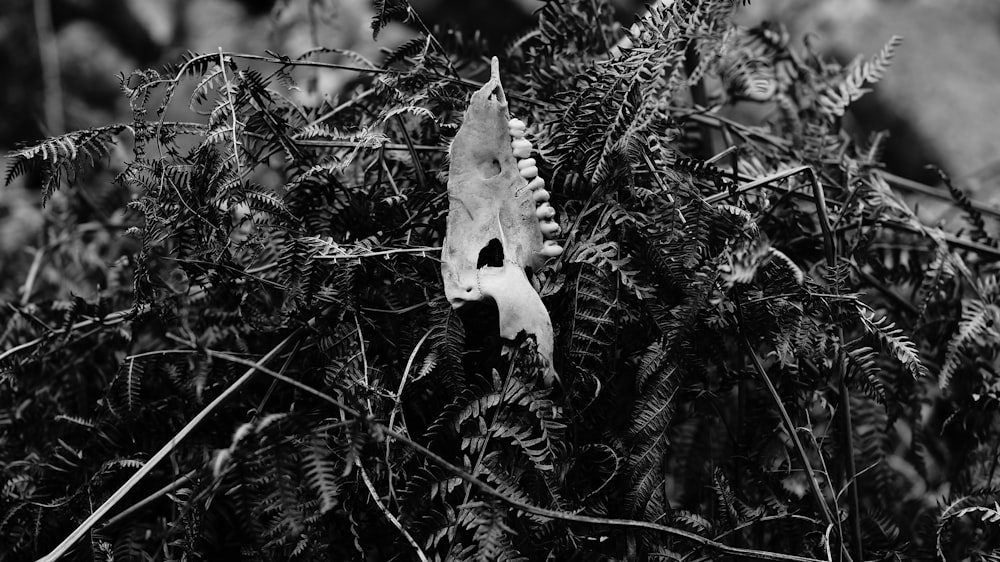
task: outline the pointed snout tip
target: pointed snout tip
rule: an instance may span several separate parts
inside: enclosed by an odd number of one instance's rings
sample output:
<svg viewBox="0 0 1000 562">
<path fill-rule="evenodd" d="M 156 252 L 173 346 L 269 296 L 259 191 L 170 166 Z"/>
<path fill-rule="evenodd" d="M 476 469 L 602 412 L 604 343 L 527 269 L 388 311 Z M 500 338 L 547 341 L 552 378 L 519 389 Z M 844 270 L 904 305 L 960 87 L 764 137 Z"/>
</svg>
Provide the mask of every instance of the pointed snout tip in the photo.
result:
<svg viewBox="0 0 1000 562">
<path fill-rule="evenodd" d="M 494 56 L 491 59 L 491 70 L 489 82 L 485 85 L 484 90 L 488 90 L 491 97 L 496 99 L 501 105 L 506 105 L 507 102 L 500 78 L 499 61 L 498 57 Z"/>
</svg>

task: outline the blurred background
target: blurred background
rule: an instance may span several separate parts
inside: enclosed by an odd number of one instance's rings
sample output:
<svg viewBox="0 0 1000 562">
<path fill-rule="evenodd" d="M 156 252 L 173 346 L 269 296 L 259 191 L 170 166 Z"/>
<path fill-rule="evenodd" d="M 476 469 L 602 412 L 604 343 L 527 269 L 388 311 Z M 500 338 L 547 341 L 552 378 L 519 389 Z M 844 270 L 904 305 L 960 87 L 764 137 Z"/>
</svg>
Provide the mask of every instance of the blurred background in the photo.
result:
<svg viewBox="0 0 1000 562">
<path fill-rule="evenodd" d="M 381 51 L 399 44 L 416 33 L 403 24 L 392 24 L 373 42 L 369 23 L 374 13 L 371 0 L 5 0 L 0 17 L 0 94 L 4 115 L 0 122 L 0 164 L 7 149 L 51 135 L 131 119 L 127 102 L 119 89 L 119 74 L 178 60 L 184 52 L 231 51 L 262 54 L 266 49 L 293 56 L 317 46 L 351 49 L 378 63 Z M 920 181 L 935 183 L 925 164 L 937 164 L 978 199 L 996 203 L 1000 176 L 1000 141 L 994 105 L 1000 100 L 1000 3 L 995 0 L 755 0 L 740 10 L 739 22 L 745 26 L 775 20 L 787 26 L 793 46 L 807 42 L 814 51 L 848 62 L 857 55 L 872 56 L 894 34 L 905 37 L 888 77 L 870 94 L 852 107 L 851 124 L 858 133 L 885 129 L 891 133 L 885 157 L 890 171 Z M 476 31 L 498 50 L 531 25 L 541 0 L 410 0 L 413 7 L 429 27 L 471 34 Z M 33 250 L 43 243 L 44 220 L 36 187 L 21 181 L 0 190 L 0 277 L 29 265 Z M 314 105 L 337 93 L 351 77 L 337 70 L 300 75 L 300 102 Z M 733 109 L 734 117 L 752 124 L 765 119 L 771 108 L 765 105 Z M 622 24 L 629 25 L 642 4 L 635 0 L 613 0 Z M 931 220 L 944 219 L 931 212 Z"/>
</svg>

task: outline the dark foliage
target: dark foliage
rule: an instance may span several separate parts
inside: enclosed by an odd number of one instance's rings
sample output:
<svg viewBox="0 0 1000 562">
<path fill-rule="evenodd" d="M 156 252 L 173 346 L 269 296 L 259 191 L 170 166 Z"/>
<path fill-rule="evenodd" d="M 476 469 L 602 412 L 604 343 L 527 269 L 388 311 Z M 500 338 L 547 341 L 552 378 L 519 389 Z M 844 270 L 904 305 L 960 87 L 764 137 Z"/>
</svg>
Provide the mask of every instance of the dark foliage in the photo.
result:
<svg viewBox="0 0 1000 562">
<path fill-rule="evenodd" d="M 564 227 L 566 252 L 535 274 L 556 330 L 557 385 L 547 388 L 531 342 L 507 342 L 500 353 L 490 353 L 490 309 L 459 315 L 444 301 L 438 253 L 445 232 L 447 148 L 471 93 L 485 66 L 473 38 L 427 34 L 397 50 L 382 68 L 355 57 L 356 87 L 319 108 L 295 104 L 288 69 L 312 59 L 192 53 L 173 68 L 136 72 L 121 81 L 134 113 L 132 122 L 66 134 L 12 153 L 7 180 L 36 171 L 57 220 L 51 222 L 49 263 L 74 265 L 85 294 L 70 294 L 43 276 L 24 282 L 24 297 L 0 308 L 0 560 L 36 559 L 72 537 L 71 559 L 638 560 L 898 560 L 988 556 L 998 537 L 997 431 L 1000 298 L 992 226 L 957 187 L 951 193 L 972 222 L 972 240 L 922 224 L 879 173 L 876 148 L 849 138 L 839 126 L 845 110 L 886 72 L 897 38 L 871 60 L 840 66 L 789 44 L 779 28 L 741 29 L 730 24 L 731 0 L 664 2 L 626 30 L 603 2 L 548 1 L 533 29 L 500 53 L 512 111 L 531 125 L 539 163 Z M 770 104 L 775 112 L 766 127 L 750 128 L 717 116 L 714 109 L 739 100 Z M 114 185 L 94 181 L 115 142 L 132 147 Z M 391 19 L 417 18 L 404 0 L 376 1 L 375 33 Z M 190 84 L 191 123 L 162 120 L 182 84 Z M 712 134 L 739 150 L 712 155 Z M 95 200 L 104 218 L 91 220 Z"/>
</svg>

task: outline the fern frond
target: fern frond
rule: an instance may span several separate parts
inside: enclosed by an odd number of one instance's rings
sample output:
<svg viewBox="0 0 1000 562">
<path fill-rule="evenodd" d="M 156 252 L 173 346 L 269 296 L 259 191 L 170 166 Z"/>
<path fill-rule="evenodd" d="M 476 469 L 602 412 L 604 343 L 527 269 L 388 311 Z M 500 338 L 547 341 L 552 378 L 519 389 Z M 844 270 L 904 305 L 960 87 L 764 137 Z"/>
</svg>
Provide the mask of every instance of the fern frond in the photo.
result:
<svg viewBox="0 0 1000 562">
<path fill-rule="evenodd" d="M 353 50 L 324 46 L 312 48 L 304 52 L 295 59 L 301 61 L 312 59 L 318 55 L 327 54 L 335 54 L 345 57 L 364 69 L 376 70 L 380 67 L 363 55 Z"/>
<path fill-rule="evenodd" d="M 719 74 L 729 96 L 736 100 L 744 99 L 759 102 L 768 101 L 775 97 L 779 87 L 774 67 L 767 60 L 757 60 L 747 57 L 748 53 L 741 51 L 736 51 L 738 56 L 724 60 Z"/>
<path fill-rule="evenodd" d="M 536 470 L 544 472 L 553 470 L 556 455 L 555 444 L 561 433 L 563 426 L 553 413 L 554 405 L 545 398 L 547 390 L 535 390 L 520 380 L 516 375 L 507 379 L 505 387 L 488 391 L 467 401 L 453 414 L 448 422 L 452 433 L 462 435 L 461 448 L 470 455 L 481 454 L 488 440 L 487 434 L 510 442 L 529 459 Z M 462 430 L 467 423 L 468 429 Z"/>
<path fill-rule="evenodd" d="M 428 338 L 428 345 L 431 352 L 435 354 L 440 374 L 446 386 L 456 393 L 467 386 L 465 369 L 462 362 L 462 358 L 465 351 L 465 330 L 460 317 L 456 311 L 443 298 L 431 302 L 429 323 L 431 332 Z"/>
<path fill-rule="evenodd" d="M 380 115 L 380 120 L 384 122 L 396 116 L 406 114 L 410 114 L 419 118 L 430 120 L 431 122 L 438 123 L 437 116 L 427 108 L 415 105 L 406 105 L 389 108 Z"/>
<path fill-rule="evenodd" d="M 870 60 L 863 62 L 859 59 L 850 64 L 845 71 L 841 81 L 830 88 L 820 93 L 816 101 L 819 110 L 829 116 L 835 118 L 843 116 L 848 106 L 869 91 L 864 85 L 873 85 L 882 79 L 889 67 L 896 48 L 901 42 L 902 38 L 894 35 L 886 44 L 881 51 Z"/>
<path fill-rule="evenodd" d="M 402 15 L 408 16 L 410 7 L 406 0 L 373 0 L 373 9 L 375 13 L 371 22 L 371 26 L 373 33 L 373 39 L 377 40 L 379 33 L 392 19 L 397 18 Z"/>
<path fill-rule="evenodd" d="M 116 458 L 102 463 L 101 467 L 101 471 L 123 468 L 133 470 L 141 468 L 144 464 L 144 460 L 138 459 Z"/>
<path fill-rule="evenodd" d="M 661 483 L 665 477 L 661 467 L 664 462 L 669 442 L 670 425 L 678 405 L 678 394 L 683 376 L 677 366 L 673 364 L 655 347 L 650 348 L 647 366 L 654 374 L 645 377 L 645 384 L 639 391 L 641 398 L 636 405 L 628 432 L 633 444 L 627 461 L 627 465 L 631 480 L 631 488 L 626 500 L 629 511 L 648 520 L 652 520 L 664 514 L 666 506 Z"/>
<path fill-rule="evenodd" d="M 101 160 L 109 156 L 111 149 L 117 142 L 116 136 L 125 131 L 133 131 L 132 127 L 125 125 L 110 125 L 102 127 L 73 132 L 44 140 L 33 146 L 20 148 L 7 154 L 9 160 L 8 169 L 5 175 L 5 185 L 9 185 L 13 180 L 34 168 L 41 169 L 43 182 L 42 195 L 44 204 L 59 187 L 63 179 L 74 181 L 78 174 L 95 165 Z"/>
<path fill-rule="evenodd" d="M 131 358 L 126 360 L 121 364 L 117 373 L 109 385 L 108 404 L 116 414 L 125 416 L 135 414 L 141 407 L 141 395 L 142 381 L 146 374 L 148 360 Z"/>
<path fill-rule="evenodd" d="M 59 421 L 66 421 L 86 428 L 92 430 L 96 428 L 96 423 L 92 420 L 83 417 L 61 414 L 54 417 Z"/>
<path fill-rule="evenodd" d="M 953 280 L 962 272 L 967 272 L 968 270 L 960 256 L 957 255 L 944 244 L 936 245 L 933 261 L 926 267 L 917 292 L 919 302 L 918 311 L 922 317 L 933 299 L 939 298 Z"/>
<path fill-rule="evenodd" d="M 510 469 L 504 466 L 498 453 L 490 453 L 484 457 L 481 470 L 486 479 L 499 491 L 507 497 L 513 498 L 526 503 L 533 503 L 535 499 L 531 495 L 519 482 L 523 475 L 512 473 Z M 524 516 L 539 524 L 547 522 L 547 518 L 532 514 L 524 514 Z"/>
<path fill-rule="evenodd" d="M 963 299 L 962 304 L 962 314 L 957 333 L 949 340 L 944 362 L 938 377 L 940 388 L 947 389 L 956 370 L 965 358 L 964 353 L 968 347 L 977 340 L 984 339 L 995 341 L 1000 337 L 992 327 L 1000 320 L 1000 309 L 996 304 L 975 299 Z"/>
<path fill-rule="evenodd" d="M 710 535 L 715 533 L 715 525 L 709 520 L 703 516 L 686 510 L 677 510 L 670 514 L 670 518 L 671 522 L 681 527 L 703 535 Z"/>
<path fill-rule="evenodd" d="M 382 63 L 383 68 L 387 68 L 395 63 L 416 55 L 420 53 L 426 53 L 430 48 L 430 42 L 429 38 L 422 34 L 405 42 L 387 54 Z"/>
<path fill-rule="evenodd" d="M 944 549 L 947 543 L 952 537 L 952 527 L 955 521 L 972 516 L 977 518 L 984 524 L 994 529 L 994 532 L 1000 531 L 1000 504 L 997 499 L 997 494 L 986 491 L 980 493 L 961 497 L 944 506 L 937 524 L 935 535 L 936 554 L 942 561 L 949 558 Z M 970 545 L 966 544 L 962 546 L 967 549 Z M 993 500 L 991 505 L 989 499 Z"/>
<path fill-rule="evenodd" d="M 408 522 L 417 520 L 437 511 L 451 500 L 450 496 L 457 490 L 461 491 L 463 480 L 453 475 L 443 473 L 436 468 L 425 465 L 408 471 L 410 476 L 403 489 L 399 492 L 400 514 L 401 520 Z"/>
<path fill-rule="evenodd" d="M 493 504 L 476 510 L 474 539 L 478 547 L 475 558 L 476 562 L 492 562 L 517 558 L 517 554 L 512 549 L 508 536 L 514 532 L 506 523 L 506 509 L 497 504 Z"/>
<path fill-rule="evenodd" d="M 217 62 L 210 67 L 204 74 L 192 93 L 189 109 L 193 112 L 200 113 L 197 107 L 205 103 L 213 91 L 228 83 L 227 69 Z"/>
<path fill-rule="evenodd" d="M 881 371 L 876 363 L 878 355 L 876 351 L 870 347 L 862 347 L 855 344 L 847 344 L 846 349 L 850 377 L 852 381 L 857 381 L 865 392 L 880 404 L 886 404 L 886 391 L 880 375 Z"/>
<path fill-rule="evenodd" d="M 974 207 L 971 201 L 965 191 L 954 185 L 948 176 L 938 169 L 937 174 L 944 183 L 953 200 L 962 210 L 968 223 L 973 227 L 970 233 L 971 237 L 974 241 L 989 245 L 989 246 L 998 247 L 998 240 L 992 235 L 986 231 L 986 226 L 982 213 Z"/>
<path fill-rule="evenodd" d="M 884 76 L 889 69 L 896 50 L 902 44 L 903 38 L 894 34 L 883 47 L 878 54 L 873 57 L 867 64 L 865 68 L 865 78 L 868 82 L 873 84 L 881 81 Z"/>
<path fill-rule="evenodd" d="M 742 245 L 734 251 L 726 254 L 728 263 L 720 265 L 721 278 L 728 288 L 738 284 L 749 284 L 757 277 L 758 269 L 770 261 L 771 256 L 776 252 L 765 239 L 756 239 L 752 243 Z M 787 265 L 784 261 L 780 261 L 781 265 Z"/>
<path fill-rule="evenodd" d="M 874 544 L 885 543 L 894 544 L 898 543 L 901 535 L 901 531 L 899 526 L 893 519 L 891 514 L 883 512 L 879 510 L 870 510 L 865 515 L 865 526 L 874 528 L 880 537 L 868 539 Z M 873 533 L 869 532 L 869 536 Z"/>
<path fill-rule="evenodd" d="M 491 424 L 489 430 L 496 438 L 510 440 L 522 452 L 529 458 L 538 471 L 553 471 L 552 456 L 552 446 L 547 441 L 546 436 L 536 434 L 534 428 L 528 426 L 525 420 L 509 413 L 506 413 L 498 417 L 495 423 Z"/>
<path fill-rule="evenodd" d="M 712 164 L 706 162 L 695 158 L 679 158 L 673 162 L 674 169 L 689 174 L 694 178 L 710 181 L 715 189 L 727 189 L 733 185 L 733 179 L 722 170 Z"/>
<path fill-rule="evenodd" d="M 929 374 L 919 357 L 919 354 L 912 340 L 904 334 L 902 330 L 884 316 L 876 319 L 874 313 L 866 309 L 858 309 L 858 315 L 866 332 L 877 339 L 884 350 L 889 352 L 892 356 L 904 366 L 914 379 L 921 378 Z"/>
<path fill-rule="evenodd" d="M 339 505 L 340 487 L 337 476 L 337 470 L 334 463 L 329 457 L 329 449 L 322 443 L 317 441 L 310 444 L 304 451 L 303 458 L 305 475 L 310 486 L 317 494 L 320 500 L 320 513 L 326 513 L 335 508 Z"/>
<path fill-rule="evenodd" d="M 297 223 L 298 219 L 291 212 L 281 199 L 263 190 L 261 186 L 252 186 L 243 193 L 244 198 L 242 202 L 249 208 L 251 212 L 264 213 L 276 217 L 286 219 Z"/>
<path fill-rule="evenodd" d="M 619 299 L 616 295 L 616 280 L 601 269 L 585 266 L 579 270 L 576 286 L 572 325 L 569 346 L 569 355 L 574 365 L 581 371 L 589 371 L 606 372 L 609 364 L 608 350 L 612 345 Z"/>
</svg>

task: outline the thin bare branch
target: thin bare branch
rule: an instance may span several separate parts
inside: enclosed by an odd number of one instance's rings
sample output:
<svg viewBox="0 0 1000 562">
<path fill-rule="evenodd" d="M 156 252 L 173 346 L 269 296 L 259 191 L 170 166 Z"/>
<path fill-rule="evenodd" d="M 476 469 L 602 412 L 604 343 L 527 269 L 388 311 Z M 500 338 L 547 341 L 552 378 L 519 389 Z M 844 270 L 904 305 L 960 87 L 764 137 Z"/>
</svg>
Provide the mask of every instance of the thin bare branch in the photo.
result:
<svg viewBox="0 0 1000 562">
<path fill-rule="evenodd" d="M 297 330 L 288 336 L 257 361 L 253 362 L 227 356 L 223 357 L 249 365 L 248 370 L 231 384 L 217 397 L 207 405 L 164 445 L 135 473 L 58 545 L 47 555 L 39 559 L 39 562 L 56 562 L 85 534 L 110 511 L 143 479 L 151 472 L 191 433 L 220 405 L 233 395 L 270 361 L 301 335 L 301 331 Z M 222 356 L 226 354 L 216 354 Z"/>
</svg>

